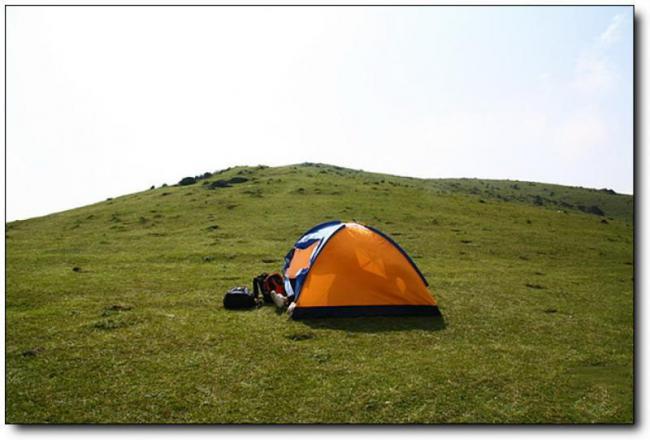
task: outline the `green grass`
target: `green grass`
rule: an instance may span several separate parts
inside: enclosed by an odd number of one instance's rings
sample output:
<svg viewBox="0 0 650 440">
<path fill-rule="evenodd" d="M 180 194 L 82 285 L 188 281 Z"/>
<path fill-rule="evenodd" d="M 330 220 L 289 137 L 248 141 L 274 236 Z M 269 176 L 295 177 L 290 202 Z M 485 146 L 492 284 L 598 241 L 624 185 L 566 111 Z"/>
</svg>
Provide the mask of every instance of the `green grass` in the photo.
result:
<svg viewBox="0 0 650 440">
<path fill-rule="evenodd" d="M 535 183 L 468 179 L 424 180 L 375 174 L 316 164 L 275 168 L 236 167 L 213 176 L 207 182 L 239 176 L 249 181 L 210 191 L 201 179 L 197 184 L 151 190 L 44 217 L 9 223 L 6 227 L 7 262 L 6 321 L 6 422 L 13 423 L 633 423 L 633 252 L 632 197 L 593 190 Z M 222 295 L 231 286 L 249 284 L 258 272 L 280 270 L 285 253 L 305 230 L 327 219 L 355 220 L 383 229 L 407 250 L 427 278 L 444 316 L 444 324 L 427 318 L 375 318 L 292 321 L 269 306 L 247 312 L 224 311 Z M 582 212 L 578 206 L 599 205 L 605 217 Z M 541 206 L 535 196 L 545 194 Z"/>
</svg>

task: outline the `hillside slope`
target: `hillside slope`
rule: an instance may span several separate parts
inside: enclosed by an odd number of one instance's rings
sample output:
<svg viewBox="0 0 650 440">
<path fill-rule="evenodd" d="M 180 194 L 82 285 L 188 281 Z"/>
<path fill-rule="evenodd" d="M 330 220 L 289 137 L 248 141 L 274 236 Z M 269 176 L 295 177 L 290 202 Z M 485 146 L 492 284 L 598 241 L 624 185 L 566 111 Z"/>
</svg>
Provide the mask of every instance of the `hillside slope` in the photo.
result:
<svg viewBox="0 0 650 440">
<path fill-rule="evenodd" d="M 194 184 L 153 189 L 77 209 L 7 225 L 6 358 L 7 423 L 165 423 L 316 423 L 320 422 L 407 423 L 524 423 L 595 422 L 628 423 L 633 420 L 633 198 L 601 191 L 519 182 L 466 179 L 426 180 L 381 175 L 316 164 L 276 168 L 236 167 L 198 180 Z M 222 309 L 222 294 L 228 287 L 247 284 L 258 272 L 278 270 L 293 242 L 312 225 L 331 219 L 354 220 L 377 227 L 392 236 L 410 254 L 428 280 L 444 316 L 444 326 L 425 318 L 342 319 L 295 322 L 267 307 L 248 312 L 233 312 Z M 604 215 L 581 212 L 597 205 Z"/>
</svg>

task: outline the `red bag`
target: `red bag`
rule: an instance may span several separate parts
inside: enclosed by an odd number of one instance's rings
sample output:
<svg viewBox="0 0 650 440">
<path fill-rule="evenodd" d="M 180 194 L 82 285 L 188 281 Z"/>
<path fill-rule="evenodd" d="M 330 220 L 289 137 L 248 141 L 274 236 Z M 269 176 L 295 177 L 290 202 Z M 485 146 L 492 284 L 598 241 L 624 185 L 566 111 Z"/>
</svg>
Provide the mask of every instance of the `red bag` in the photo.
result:
<svg viewBox="0 0 650 440">
<path fill-rule="evenodd" d="M 272 290 L 279 294 L 286 296 L 286 292 L 284 286 L 284 279 L 280 273 L 273 273 L 271 274 L 263 273 L 253 279 L 253 283 L 255 295 L 259 295 L 260 290 L 265 302 L 269 303 L 273 302 L 270 294 Z"/>
</svg>

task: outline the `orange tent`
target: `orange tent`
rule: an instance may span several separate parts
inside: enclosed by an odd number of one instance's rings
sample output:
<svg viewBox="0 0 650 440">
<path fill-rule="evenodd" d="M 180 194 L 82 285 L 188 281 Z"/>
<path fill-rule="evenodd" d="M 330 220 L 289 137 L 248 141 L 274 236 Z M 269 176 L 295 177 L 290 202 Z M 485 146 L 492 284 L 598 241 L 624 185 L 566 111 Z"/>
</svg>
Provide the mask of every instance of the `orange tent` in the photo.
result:
<svg viewBox="0 0 650 440">
<path fill-rule="evenodd" d="M 295 304 L 292 314 L 293 319 L 316 317 L 390 315 L 441 315 L 435 300 L 427 289 L 428 283 L 415 264 L 401 247 L 386 235 L 373 228 L 355 223 L 344 223 L 336 221 L 321 224 L 311 229 L 300 238 L 285 258 L 285 290 Z"/>
</svg>

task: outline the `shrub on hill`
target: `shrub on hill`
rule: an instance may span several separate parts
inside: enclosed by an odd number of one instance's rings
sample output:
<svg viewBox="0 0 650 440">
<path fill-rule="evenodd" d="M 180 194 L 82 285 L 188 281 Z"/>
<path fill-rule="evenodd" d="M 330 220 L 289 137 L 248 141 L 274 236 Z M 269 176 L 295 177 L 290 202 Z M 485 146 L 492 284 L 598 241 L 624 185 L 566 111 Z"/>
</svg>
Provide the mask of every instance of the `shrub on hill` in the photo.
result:
<svg viewBox="0 0 650 440">
<path fill-rule="evenodd" d="M 180 186 L 184 186 L 191 185 L 196 183 L 196 178 L 194 177 L 184 177 L 184 178 L 180 180 L 179 184 Z"/>
<path fill-rule="evenodd" d="M 588 207 L 582 206 L 584 205 L 579 205 L 578 208 L 582 211 L 586 213 L 588 213 L 600 216 L 604 216 L 605 214 L 603 210 L 598 207 L 599 206 L 593 205 Z"/>
<path fill-rule="evenodd" d="M 212 189 L 221 188 L 231 187 L 231 185 L 228 181 L 224 180 L 221 180 L 223 179 L 212 182 L 208 187 L 208 189 Z"/>
<path fill-rule="evenodd" d="M 218 173 L 204 172 L 206 173 L 192 177 L 184 177 L 179 183 L 180 186 L 185 186 L 194 184 L 201 180 L 207 179 Z"/>
</svg>

